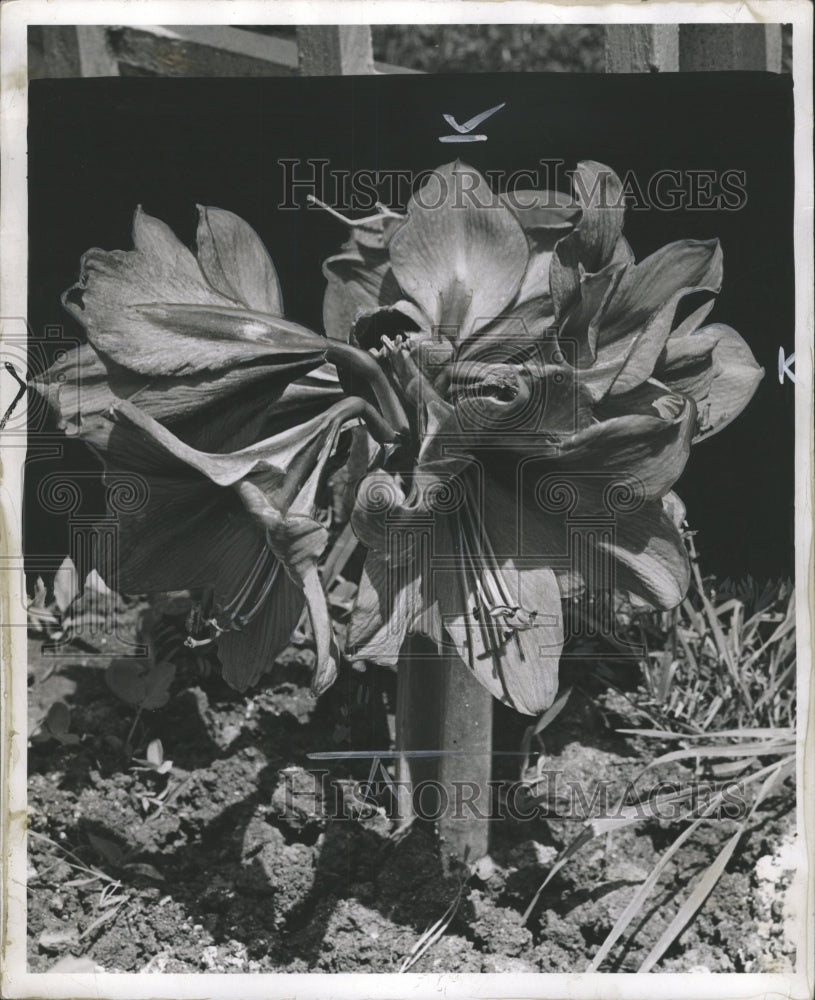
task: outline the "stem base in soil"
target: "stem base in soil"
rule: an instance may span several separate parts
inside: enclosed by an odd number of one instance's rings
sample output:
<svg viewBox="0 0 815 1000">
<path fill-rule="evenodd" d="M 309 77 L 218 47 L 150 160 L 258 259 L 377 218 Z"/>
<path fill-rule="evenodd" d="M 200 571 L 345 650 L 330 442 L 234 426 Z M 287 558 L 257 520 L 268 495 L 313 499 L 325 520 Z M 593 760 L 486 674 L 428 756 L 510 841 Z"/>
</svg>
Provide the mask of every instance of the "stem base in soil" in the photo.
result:
<svg viewBox="0 0 815 1000">
<path fill-rule="evenodd" d="M 399 666 L 397 698 L 397 748 L 401 754 L 396 765 L 399 794 L 398 812 L 403 823 L 418 815 L 436 814 L 443 856 L 471 862 L 487 853 L 490 809 L 490 786 L 492 755 L 492 696 L 476 680 L 457 656 L 436 653 L 433 644 L 417 638 L 408 641 Z M 430 756 L 414 756 L 417 751 L 436 753 Z M 435 787 L 420 788 L 424 782 L 433 782 Z"/>
</svg>

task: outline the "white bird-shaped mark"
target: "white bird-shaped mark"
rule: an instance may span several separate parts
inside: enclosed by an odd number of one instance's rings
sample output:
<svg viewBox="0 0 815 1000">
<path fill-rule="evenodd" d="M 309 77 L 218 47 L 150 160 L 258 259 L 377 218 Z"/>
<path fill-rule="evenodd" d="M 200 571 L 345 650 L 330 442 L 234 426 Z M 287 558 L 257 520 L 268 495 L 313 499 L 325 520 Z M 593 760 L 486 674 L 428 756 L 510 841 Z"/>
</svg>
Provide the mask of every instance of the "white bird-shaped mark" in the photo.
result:
<svg viewBox="0 0 815 1000">
<path fill-rule="evenodd" d="M 485 141 L 488 137 L 483 134 L 472 135 L 472 130 L 504 107 L 506 101 L 475 116 L 461 125 L 451 114 L 443 114 L 443 119 L 459 134 L 438 137 L 440 142 L 462 142 Z"/>
</svg>

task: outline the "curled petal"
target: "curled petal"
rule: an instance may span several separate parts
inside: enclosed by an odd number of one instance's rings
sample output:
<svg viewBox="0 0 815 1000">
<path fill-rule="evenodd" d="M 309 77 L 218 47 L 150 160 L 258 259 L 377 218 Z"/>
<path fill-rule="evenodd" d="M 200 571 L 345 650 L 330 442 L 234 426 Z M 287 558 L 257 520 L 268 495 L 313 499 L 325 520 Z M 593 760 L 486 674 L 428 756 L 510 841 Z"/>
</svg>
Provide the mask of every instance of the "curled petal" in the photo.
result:
<svg viewBox="0 0 815 1000">
<path fill-rule="evenodd" d="M 699 403 L 708 396 L 713 379 L 713 351 L 720 338 L 719 334 L 707 329 L 702 329 L 693 334 L 682 336 L 671 335 L 656 364 L 654 375 L 663 384 L 672 391 L 690 396 Z"/>
<path fill-rule="evenodd" d="M 577 367 L 587 367 L 595 363 L 597 343 L 597 331 L 594 318 L 601 312 L 604 305 L 613 295 L 623 276 L 626 264 L 614 262 L 596 272 L 581 274 L 572 307 L 563 319 L 558 332 L 558 342 L 567 351 Z"/>
<path fill-rule="evenodd" d="M 724 324 L 712 324 L 684 337 L 670 338 L 658 369 L 658 377 L 669 387 L 695 398 L 698 409 L 698 420 L 694 443 L 704 440 L 725 427 L 743 410 L 752 397 L 765 371 L 758 365 L 749 347 L 736 331 Z"/>
<path fill-rule="evenodd" d="M 524 275 L 529 255 L 527 241 L 522 228 L 512 213 L 490 189 L 483 177 L 471 167 L 457 162 L 438 169 L 408 205 L 408 220 L 390 241 L 390 255 L 394 273 L 401 287 L 425 312 L 434 326 L 448 327 L 461 341 L 500 315 L 516 295 Z"/>
<path fill-rule="evenodd" d="M 354 325 L 359 315 L 394 303 L 401 298 L 401 292 L 393 273 L 387 253 L 384 249 L 358 247 L 328 258 L 323 265 L 323 272 L 327 280 L 327 286 L 323 302 L 323 321 L 326 334 L 331 339 L 348 342 Z"/>
<path fill-rule="evenodd" d="M 555 241 L 550 238 L 550 231 L 544 230 L 529 235 L 529 261 L 520 287 L 515 300 L 509 308 L 512 316 L 522 315 L 533 330 L 541 324 L 535 322 L 537 313 L 548 322 L 543 324 L 548 326 L 554 316 L 554 308 L 551 296 L 550 279 L 551 263 L 553 256 Z M 533 313 L 530 303 L 535 303 Z"/>
<path fill-rule="evenodd" d="M 599 534 L 597 549 L 613 559 L 614 585 L 633 594 L 656 608 L 666 610 L 677 606 L 686 594 L 690 578 L 689 559 L 680 533 L 662 503 L 646 503 L 632 515 L 618 515 L 615 519 L 613 538 L 609 539 Z"/>
<path fill-rule="evenodd" d="M 176 378 L 139 375 L 100 355 L 91 344 L 87 344 L 69 352 L 33 383 L 55 416 L 59 427 L 70 435 L 77 435 L 100 450 L 106 450 L 113 424 L 109 416 L 110 408 L 122 400 L 133 400 L 146 415 L 173 427 L 179 438 L 201 450 L 233 450 L 271 435 L 283 425 L 300 424 L 338 401 L 342 393 L 333 365 L 325 364 L 302 376 L 297 363 L 292 369 L 278 364 L 271 368 L 256 364 L 240 365 L 209 376 L 198 374 Z"/>
<path fill-rule="evenodd" d="M 307 476 L 311 471 L 310 456 L 323 445 L 327 434 L 338 427 L 356 408 L 356 401 L 344 400 L 320 415 L 303 424 L 290 427 L 271 438 L 231 453 L 213 453 L 201 452 L 183 442 L 170 431 L 128 401 L 118 403 L 114 412 L 115 420 L 140 430 L 153 450 L 159 449 L 167 456 L 208 478 L 215 485 L 224 487 L 234 485 L 254 473 L 263 473 L 268 489 L 282 489 L 284 485 L 302 476 L 301 467 L 305 466 Z"/>
<path fill-rule="evenodd" d="M 337 674 L 338 655 L 326 599 L 319 576 L 317 566 L 328 539 L 327 529 L 306 514 L 283 515 L 269 501 L 265 493 L 252 482 L 244 481 L 239 484 L 238 491 L 251 514 L 266 526 L 271 547 L 291 579 L 303 593 L 308 608 L 316 645 L 317 662 L 312 684 L 315 694 L 320 694 L 332 684 Z"/>
<path fill-rule="evenodd" d="M 722 255 L 718 240 L 705 241 L 682 241 L 662 248 L 641 262 L 627 267 L 612 292 L 606 296 L 590 327 L 594 331 L 590 337 L 596 345 L 596 363 L 608 371 L 608 376 L 597 387 L 614 395 L 628 392 L 650 377 L 671 333 L 677 306 L 685 296 L 699 291 L 718 293 L 722 279 Z"/>
<path fill-rule="evenodd" d="M 608 167 L 595 161 L 580 161 L 575 173 L 574 184 L 577 196 L 582 208 L 582 217 L 574 230 L 558 242 L 551 265 L 551 287 L 557 317 L 562 319 L 572 307 L 578 296 L 581 276 L 584 272 L 595 273 L 616 260 L 624 263 L 631 260 L 630 249 L 621 237 L 625 210 L 622 184 L 615 172 Z"/>
<path fill-rule="evenodd" d="M 590 474 L 581 485 L 581 493 L 593 498 L 596 489 L 602 489 L 603 476 L 620 476 L 636 481 L 646 499 L 659 499 L 668 491 L 684 469 L 689 453 L 696 415 L 696 408 L 692 401 L 683 397 L 656 391 L 653 400 L 641 402 L 651 411 L 610 417 L 562 440 L 557 455 L 551 459 L 549 464 L 552 471 Z M 597 486 L 592 486 L 591 475 L 598 476 Z"/>
<path fill-rule="evenodd" d="M 629 265 L 598 321 L 598 347 L 606 346 L 621 339 L 627 333 L 642 326 L 652 315 L 677 294 L 703 291 L 715 293 L 722 287 L 723 258 L 719 240 L 683 240 L 664 246 L 637 264 Z"/>
<path fill-rule="evenodd" d="M 516 454 L 555 454 L 560 440 L 587 427 L 592 421 L 589 395 L 582 384 L 581 372 L 566 364 L 547 364 L 536 358 L 516 365 L 500 364 L 480 364 L 475 361 L 459 362 L 452 367 L 451 389 L 454 394 L 457 420 L 461 428 L 458 442 L 450 435 L 442 442 L 449 458 L 456 452 L 470 454 L 475 447 L 497 447 Z"/>
<path fill-rule="evenodd" d="M 517 218 L 527 235 L 530 255 L 524 278 L 512 308 L 512 313 L 516 316 L 518 306 L 531 301 L 537 301 L 539 309 L 544 311 L 550 318 L 553 314 L 550 290 L 550 268 L 555 246 L 579 221 L 581 213 L 580 205 L 569 196 L 557 191 L 518 190 L 505 192 L 500 197 Z"/>
<path fill-rule="evenodd" d="M 407 507 L 405 493 L 396 478 L 383 470 L 375 470 L 361 480 L 357 488 L 351 520 L 355 534 L 366 547 L 396 560 L 402 555 L 405 559 L 409 553 L 398 553 L 392 549 L 396 522 L 409 518 L 411 513 Z"/>
<path fill-rule="evenodd" d="M 425 610 L 422 591 L 423 583 L 414 566 L 395 567 L 384 559 L 380 553 L 370 552 L 366 559 L 347 633 L 346 654 L 355 658 L 364 659 L 386 666 L 396 666 L 406 635 Z"/>
<path fill-rule="evenodd" d="M 74 350 L 69 351 L 46 372 L 31 383 L 45 401 L 56 420 L 59 429 L 72 436 L 80 435 L 98 447 L 104 447 L 112 426 L 107 414 L 112 404 L 120 398 L 131 394 L 141 388 L 144 381 L 123 369 L 118 369 L 123 375 L 119 393 L 113 387 L 109 368 L 91 344 L 85 344 Z"/>
<path fill-rule="evenodd" d="M 324 476 L 325 467 L 333 449 L 338 430 L 337 425 L 323 441 L 306 480 L 284 512 L 272 500 L 267 492 L 250 479 L 243 479 L 236 488 L 251 515 L 265 526 L 269 545 L 291 579 L 303 593 L 308 608 L 316 645 L 316 665 L 312 683 L 314 693 L 319 695 L 336 680 L 339 655 L 335 640 L 326 598 L 318 572 L 318 563 L 328 541 L 328 530 L 314 519 L 317 490 Z"/>
<path fill-rule="evenodd" d="M 252 310 L 279 316 L 283 316 L 282 297 L 277 273 L 265 247 L 256 233 L 245 221 L 228 211 L 198 205 L 199 219 L 197 234 L 198 261 L 207 280 L 219 292 Z"/>
<path fill-rule="evenodd" d="M 553 703 L 558 688 L 558 665 L 563 642 L 563 625 L 560 590 L 555 573 L 540 556 L 530 554 L 519 542 L 513 509 L 497 502 L 499 495 L 489 489 L 482 521 L 472 508 L 460 511 L 450 522 L 451 550 L 457 555 L 458 567 L 448 570 L 441 566 L 434 574 L 434 586 L 442 622 L 462 661 L 495 697 L 525 714 L 536 714 Z"/>
<path fill-rule="evenodd" d="M 501 201 L 510 209 L 527 232 L 537 232 L 541 230 L 550 230 L 558 233 L 558 239 L 564 235 L 564 230 L 572 229 L 579 221 L 581 213 L 580 203 L 571 196 L 556 190 L 513 190 L 500 194 Z"/>
<path fill-rule="evenodd" d="M 110 360 L 132 371 L 155 376 L 187 375 L 216 371 L 261 358 L 278 357 L 289 367 L 296 356 L 305 370 L 324 360 L 325 339 L 281 318 L 245 310 L 238 301 L 218 291 L 205 277 L 196 259 L 165 224 L 138 210 L 134 220 L 134 250 L 106 252 L 93 248 L 82 257 L 80 281 L 62 296 L 66 309 L 86 328 L 90 342 Z"/>
</svg>

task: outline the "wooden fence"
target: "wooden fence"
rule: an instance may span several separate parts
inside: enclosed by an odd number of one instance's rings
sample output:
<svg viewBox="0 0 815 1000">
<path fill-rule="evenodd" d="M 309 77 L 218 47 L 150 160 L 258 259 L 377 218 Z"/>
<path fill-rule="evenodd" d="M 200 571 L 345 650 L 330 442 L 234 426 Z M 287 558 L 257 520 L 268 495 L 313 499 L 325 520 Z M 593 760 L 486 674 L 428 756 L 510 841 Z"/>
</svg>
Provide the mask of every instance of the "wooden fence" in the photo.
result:
<svg viewBox="0 0 815 1000">
<path fill-rule="evenodd" d="M 105 77 L 122 75 L 207 76 L 345 75 L 379 73 L 411 73 L 417 70 L 375 62 L 369 25 L 314 25 L 297 27 L 295 37 L 282 37 L 245 27 L 191 26 L 65 26 L 32 28 L 32 50 L 38 59 L 35 75 L 49 77 Z M 700 70 L 763 70 L 779 72 L 789 63 L 784 53 L 790 39 L 779 24 L 716 24 L 644 25 L 608 25 L 605 29 L 605 63 L 607 72 L 695 71 Z"/>
</svg>

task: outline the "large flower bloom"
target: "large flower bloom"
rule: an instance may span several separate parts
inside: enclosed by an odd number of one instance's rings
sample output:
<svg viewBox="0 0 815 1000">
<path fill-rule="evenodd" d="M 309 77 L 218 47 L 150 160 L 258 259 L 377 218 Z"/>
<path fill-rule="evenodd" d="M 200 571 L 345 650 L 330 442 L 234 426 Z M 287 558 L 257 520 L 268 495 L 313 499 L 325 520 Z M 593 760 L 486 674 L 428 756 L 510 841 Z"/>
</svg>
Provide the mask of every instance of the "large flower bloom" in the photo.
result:
<svg viewBox="0 0 815 1000">
<path fill-rule="evenodd" d="M 63 300 L 87 331 L 89 343 L 58 364 L 41 385 L 64 427 L 98 449 L 109 472 L 138 471 L 149 485 L 145 508 L 120 516 L 120 587 L 138 592 L 205 586 L 213 595 L 207 624 L 232 685 L 246 688 L 285 642 L 306 601 L 319 652 L 314 688 L 321 691 L 335 675 L 337 654 L 317 569 L 328 536 L 317 515 L 317 492 L 342 429 L 361 424 L 379 448 L 367 452 L 374 471 L 360 483 L 351 522 L 368 551 L 347 638 L 352 655 L 394 664 L 408 632 L 420 631 L 453 648 L 495 697 L 534 714 L 553 700 L 564 633 L 561 599 L 588 590 L 622 590 L 663 609 L 681 601 L 689 566 L 678 528 L 683 508 L 670 490 L 684 467 L 691 443 L 719 430 L 747 404 L 761 374 L 746 344 L 728 326 L 702 324 L 721 284 L 721 251 L 716 241 L 673 243 L 637 264 L 622 234 L 622 190 L 613 172 L 591 162 L 579 165 L 578 199 L 541 191 L 497 197 L 478 173 L 458 163 L 441 168 L 411 201 L 406 216 L 385 211 L 354 227 L 350 242 L 325 264 L 324 337 L 284 319 L 276 272 L 259 239 L 245 223 L 221 209 L 201 209 L 195 255 L 161 223 L 137 211 L 133 251 L 86 253 L 79 281 Z M 708 301 L 690 312 L 682 301 L 692 294 Z"/>
<path fill-rule="evenodd" d="M 672 608 L 682 599 L 688 582 L 687 558 L 678 528 L 682 505 L 669 490 L 684 469 L 691 443 L 720 429 L 746 405 L 762 373 L 737 333 L 721 325 L 699 328 L 710 304 L 679 319 L 680 302 L 693 292 L 711 298 L 721 285 L 721 251 L 717 242 L 675 242 L 637 264 L 622 234 L 622 188 L 612 171 L 592 162 L 579 165 L 579 201 L 543 192 L 495 196 L 479 173 L 458 163 L 442 167 L 410 203 L 404 224 L 364 244 L 357 238 L 326 265 L 325 323 L 330 336 L 350 338 L 379 357 L 413 413 L 413 445 L 362 482 L 352 523 L 369 550 L 348 635 L 355 655 L 395 664 L 406 634 L 417 630 L 453 647 L 493 695 L 523 712 L 536 713 L 554 700 L 563 634 L 561 599 L 589 587 L 626 591 L 658 608 Z M 611 511 L 614 530 L 595 530 Z M 614 492 L 628 499 L 615 509 L 608 506 Z"/>
<path fill-rule="evenodd" d="M 366 400 L 343 393 L 334 360 L 369 378 L 368 396 L 376 401 L 377 385 L 385 397 L 383 407 L 397 425 L 403 417 L 373 358 L 347 345 L 338 345 L 284 318 L 277 274 L 260 240 L 247 223 L 220 209 L 200 208 L 196 255 L 186 248 L 163 223 L 138 209 L 134 219 L 132 252 L 91 250 L 83 256 L 79 282 L 65 293 L 63 303 L 87 331 L 89 343 L 68 354 L 38 383 L 63 428 L 85 440 L 100 454 L 108 475 L 123 471 L 140 474 L 148 486 L 144 508 L 119 514 L 119 587 L 132 593 L 201 587 L 213 592 L 210 625 L 228 681 L 243 690 L 288 641 L 306 598 L 319 648 L 315 686 L 321 690 L 334 675 L 336 656 L 316 567 L 328 536 L 315 519 L 316 491 L 342 426 L 364 419 L 380 442 L 394 440 L 396 432 Z"/>
</svg>

